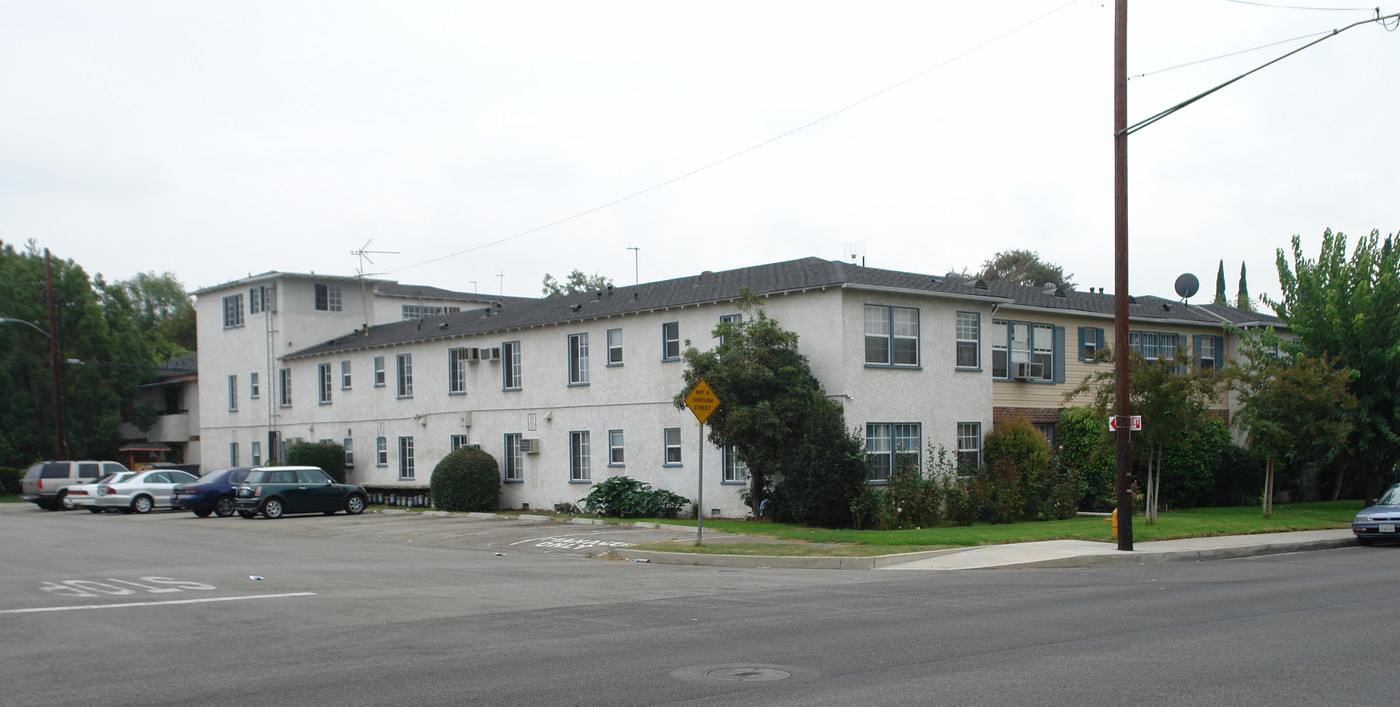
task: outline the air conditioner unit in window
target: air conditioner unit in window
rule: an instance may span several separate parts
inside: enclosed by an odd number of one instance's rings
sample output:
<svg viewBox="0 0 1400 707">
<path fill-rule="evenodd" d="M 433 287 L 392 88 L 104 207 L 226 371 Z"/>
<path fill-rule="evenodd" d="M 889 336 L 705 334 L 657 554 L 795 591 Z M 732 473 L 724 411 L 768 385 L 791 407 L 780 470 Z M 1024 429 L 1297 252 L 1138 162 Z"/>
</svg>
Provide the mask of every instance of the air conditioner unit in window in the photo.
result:
<svg viewBox="0 0 1400 707">
<path fill-rule="evenodd" d="M 499 355 L 499 349 L 494 349 L 486 347 L 479 348 L 479 359 L 483 361 L 496 361 Z"/>
<path fill-rule="evenodd" d="M 475 347 L 470 347 L 465 349 L 465 359 L 471 363 L 477 363 L 480 359 L 480 349 Z"/>
<path fill-rule="evenodd" d="M 1011 378 L 1018 380 L 1028 380 L 1039 379 L 1043 377 L 1042 366 L 1040 363 L 1028 362 L 1012 362 Z"/>
<path fill-rule="evenodd" d="M 488 360 L 498 361 L 502 359 L 502 353 L 500 347 L 492 347 L 490 350 L 490 359 Z M 486 358 L 485 353 L 485 349 L 483 349 L 483 358 Z"/>
<path fill-rule="evenodd" d="M 539 451 L 539 444 L 540 440 L 537 438 L 522 438 L 520 442 L 521 451 L 526 454 L 537 454 Z"/>
</svg>

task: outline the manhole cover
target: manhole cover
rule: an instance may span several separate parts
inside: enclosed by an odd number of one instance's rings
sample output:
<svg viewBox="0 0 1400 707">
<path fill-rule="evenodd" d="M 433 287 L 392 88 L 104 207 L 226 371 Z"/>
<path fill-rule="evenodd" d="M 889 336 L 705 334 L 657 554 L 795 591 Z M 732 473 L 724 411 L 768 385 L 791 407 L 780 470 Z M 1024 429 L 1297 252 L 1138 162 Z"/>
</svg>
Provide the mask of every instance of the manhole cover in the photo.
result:
<svg viewBox="0 0 1400 707">
<path fill-rule="evenodd" d="M 724 668 L 707 671 L 705 675 L 711 678 L 730 681 L 771 681 L 784 679 L 792 676 L 789 672 L 769 668 L 737 667 L 735 668 Z"/>
</svg>

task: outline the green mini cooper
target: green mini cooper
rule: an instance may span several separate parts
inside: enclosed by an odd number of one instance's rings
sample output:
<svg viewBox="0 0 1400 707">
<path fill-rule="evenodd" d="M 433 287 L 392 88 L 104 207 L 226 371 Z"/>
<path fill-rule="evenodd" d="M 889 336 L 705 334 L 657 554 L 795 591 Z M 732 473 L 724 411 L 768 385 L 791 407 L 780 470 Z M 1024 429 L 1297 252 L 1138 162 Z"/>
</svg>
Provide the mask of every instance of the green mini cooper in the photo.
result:
<svg viewBox="0 0 1400 707">
<path fill-rule="evenodd" d="M 337 483 L 319 467 L 259 467 L 251 469 L 237 489 L 234 500 L 235 510 L 244 518 L 253 518 L 259 513 L 270 519 L 278 518 L 285 514 L 321 512 L 330 515 L 342 510 L 351 515 L 362 513 L 366 504 L 366 494 L 363 488 L 356 485 Z"/>
</svg>

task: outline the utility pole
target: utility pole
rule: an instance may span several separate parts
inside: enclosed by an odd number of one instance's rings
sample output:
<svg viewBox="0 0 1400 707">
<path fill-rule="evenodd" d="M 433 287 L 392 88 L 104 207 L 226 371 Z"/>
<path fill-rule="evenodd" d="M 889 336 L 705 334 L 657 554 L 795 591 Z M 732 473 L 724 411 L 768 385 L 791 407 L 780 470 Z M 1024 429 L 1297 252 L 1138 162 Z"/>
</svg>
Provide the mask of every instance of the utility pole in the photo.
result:
<svg viewBox="0 0 1400 707">
<path fill-rule="evenodd" d="M 1114 58 L 1114 199 L 1115 221 L 1114 248 L 1115 277 L 1114 281 L 1115 341 L 1114 345 L 1115 369 L 1116 461 L 1115 484 L 1119 551 L 1132 551 L 1132 500 L 1130 484 L 1131 458 L 1130 436 L 1129 362 L 1128 206 L 1127 189 L 1128 168 L 1127 139 L 1127 0 L 1115 0 Z"/>
<path fill-rule="evenodd" d="M 55 460 L 67 460 L 68 454 L 65 439 L 65 428 L 63 410 L 63 361 L 60 355 L 58 345 L 58 333 L 56 323 L 56 307 L 50 251 L 45 248 L 45 283 L 49 341 L 49 350 L 52 374 L 55 438 Z"/>
</svg>

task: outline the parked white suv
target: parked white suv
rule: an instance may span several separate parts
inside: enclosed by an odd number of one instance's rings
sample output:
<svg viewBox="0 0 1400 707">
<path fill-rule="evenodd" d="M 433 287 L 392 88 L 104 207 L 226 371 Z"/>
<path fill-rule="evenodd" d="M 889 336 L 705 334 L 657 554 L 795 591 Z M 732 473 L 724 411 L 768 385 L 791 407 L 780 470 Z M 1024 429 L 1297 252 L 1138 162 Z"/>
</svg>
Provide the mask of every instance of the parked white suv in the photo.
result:
<svg viewBox="0 0 1400 707">
<path fill-rule="evenodd" d="M 90 483 L 110 474 L 128 472 L 127 468 L 119 462 L 109 461 L 46 461 L 32 465 L 21 480 L 21 500 L 32 502 L 46 510 L 70 509 L 66 491 L 68 486 L 79 483 Z"/>
</svg>

